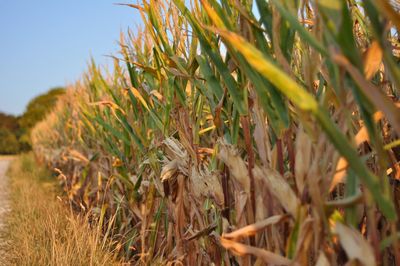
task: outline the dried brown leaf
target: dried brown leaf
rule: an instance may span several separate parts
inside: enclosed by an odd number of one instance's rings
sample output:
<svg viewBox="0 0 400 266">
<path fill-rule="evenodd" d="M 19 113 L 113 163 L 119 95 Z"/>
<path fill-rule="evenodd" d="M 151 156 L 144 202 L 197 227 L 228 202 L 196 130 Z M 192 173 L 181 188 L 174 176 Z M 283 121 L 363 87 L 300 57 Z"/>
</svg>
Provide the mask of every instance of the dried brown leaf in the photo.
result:
<svg viewBox="0 0 400 266">
<path fill-rule="evenodd" d="M 183 241 L 184 227 L 185 221 L 184 202 L 185 178 L 184 176 L 180 174 L 177 178 L 178 184 L 178 190 L 174 213 L 175 211 L 175 219 L 176 223 L 174 227 L 175 227 L 175 235 L 177 239 L 177 251 L 179 255 L 183 255 Z"/>
<path fill-rule="evenodd" d="M 219 141 L 220 145 L 219 149 L 218 158 L 222 160 L 228 167 L 230 171 L 231 176 L 237 180 L 244 190 L 249 196 L 250 192 L 250 180 L 247 167 L 243 159 L 239 155 L 238 153 L 233 147 L 222 141 Z"/>
<path fill-rule="evenodd" d="M 341 245 L 346 253 L 349 259 L 356 259 L 366 266 L 375 266 L 376 264 L 374 256 L 374 252 L 371 246 L 363 237 L 359 232 L 346 226 L 339 222 L 337 222 L 334 227 L 334 232 L 339 236 L 339 240 Z"/>
<path fill-rule="evenodd" d="M 191 179 L 192 192 L 196 197 L 198 199 L 202 199 L 207 197 L 212 196 L 218 205 L 223 206 L 224 204 L 224 197 L 221 183 L 219 181 L 217 175 L 208 171 L 208 169 L 198 169 L 198 167 L 192 166 L 191 168 L 190 181 Z"/>
<path fill-rule="evenodd" d="M 321 251 L 318 257 L 316 264 L 316 266 L 329 266 L 331 265 L 324 252 Z"/>
<path fill-rule="evenodd" d="M 284 178 L 276 171 L 265 167 L 261 168 L 257 166 L 253 169 L 254 175 L 256 180 L 259 180 L 265 182 L 270 191 L 278 200 L 285 210 L 293 216 L 296 217 L 298 209 L 300 205 L 300 202 L 296 195 Z"/>
<path fill-rule="evenodd" d="M 398 29 L 400 29 L 400 15 L 398 11 L 399 5 L 399 4 L 398 0 L 391 1 L 387 0 L 382 0 L 384 1 L 374 1 L 383 12 L 381 13 L 384 15 L 388 17 L 394 24 L 397 28 Z"/>
<path fill-rule="evenodd" d="M 81 161 L 85 163 L 89 163 L 89 159 L 80 152 L 76 150 L 69 150 L 69 154 L 74 160 Z"/>
<path fill-rule="evenodd" d="M 257 102 L 256 102 L 254 107 L 253 108 L 254 111 L 253 122 L 255 125 L 253 136 L 257 148 L 258 154 L 263 165 L 267 166 L 271 160 L 271 149 L 269 141 L 268 131 L 266 128 L 265 118 L 263 117 L 263 113 L 261 110 L 261 108 Z"/>
<path fill-rule="evenodd" d="M 298 190 L 301 195 L 305 186 L 305 182 L 307 177 L 307 173 L 309 170 L 311 165 L 312 147 L 312 143 L 310 139 L 305 132 L 301 126 L 297 132 L 296 141 L 296 145 L 295 168 L 295 173 L 296 185 Z"/>
<path fill-rule="evenodd" d="M 380 89 L 375 86 L 371 83 L 366 80 L 356 67 L 355 67 L 348 61 L 346 57 L 337 54 L 332 57 L 336 63 L 344 68 L 352 77 L 359 87 L 363 92 L 376 107 L 383 112 L 393 128 L 399 136 L 400 134 L 400 111 L 396 107 L 389 97 L 380 91 Z"/>
<path fill-rule="evenodd" d="M 286 215 L 276 215 L 266 219 L 247 226 L 243 227 L 232 232 L 223 234 L 222 237 L 226 239 L 236 240 L 241 238 L 255 235 L 258 232 L 263 230 L 267 227 L 281 222 L 282 221 L 287 219 L 289 217 Z"/>
<path fill-rule="evenodd" d="M 265 183 L 272 194 L 276 197 L 287 212 L 296 217 L 298 207 L 300 206 L 300 202 L 288 183 L 286 181 L 279 173 L 271 169 L 265 167 L 261 168 L 256 165 L 253 170 L 255 180 Z M 250 183 L 246 165 L 244 161 L 233 147 L 221 141 L 220 142 L 220 150 L 218 156 L 229 168 L 231 174 L 241 185 L 248 195 L 250 191 Z"/>
<path fill-rule="evenodd" d="M 335 188 L 337 184 L 341 183 L 346 175 L 346 171 L 348 166 L 348 164 L 345 158 L 344 157 L 340 157 L 336 166 L 336 172 L 332 180 L 329 191 L 331 191 Z M 369 141 L 369 139 L 368 132 L 365 126 L 362 126 L 360 130 L 358 132 L 355 137 L 356 146 L 358 146 L 364 142 Z M 377 111 L 373 116 L 374 121 L 377 122 L 383 118 L 383 114 L 381 111 Z"/>
<path fill-rule="evenodd" d="M 378 42 L 377 41 L 373 41 L 370 46 L 363 55 L 364 63 L 364 74 L 367 80 L 371 79 L 376 73 L 379 70 L 382 60 L 383 53 L 381 48 Z"/>
<path fill-rule="evenodd" d="M 314 236 L 313 235 L 314 232 L 318 231 L 318 227 L 315 227 L 314 219 L 310 218 L 307 218 L 302 224 L 300 230 L 296 246 L 296 259 L 295 257 L 296 262 L 300 263 L 300 265 L 304 265 L 308 263 L 309 261 L 308 253 L 310 246 L 312 240 Z"/>
<path fill-rule="evenodd" d="M 236 223 L 240 225 L 245 224 L 247 224 L 247 222 L 244 215 L 245 213 L 249 197 L 247 193 L 242 190 L 243 191 L 237 192 L 234 194 L 235 198 L 235 205 L 236 219 Z"/>
<path fill-rule="evenodd" d="M 225 248 L 231 251 L 235 254 L 239 256 L 250 255 L 256 256 L 258 258 L 269 265 L 271 264 L 280 265 L 291 265 L 291 260 L 282 256 L 263 249 L 254 247 L 230 240 L 229 240 L 222 237 L 220 239 L 219 237 L 220 244 Z"/>
<path fill-rule="evenodd" d="M 176 159 L 174 159 L 163 166 L 160 177 L 162 182 L 166 181 L 172 178 L 176 173 L 178 169 L 178 163 Z"/>
</svg>

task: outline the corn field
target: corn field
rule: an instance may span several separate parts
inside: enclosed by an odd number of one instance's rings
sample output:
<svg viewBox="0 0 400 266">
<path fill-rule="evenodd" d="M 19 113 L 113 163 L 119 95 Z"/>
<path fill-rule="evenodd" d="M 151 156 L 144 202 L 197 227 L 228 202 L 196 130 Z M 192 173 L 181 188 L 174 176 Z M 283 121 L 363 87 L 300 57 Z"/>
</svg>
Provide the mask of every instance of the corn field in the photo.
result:
<svg viewBox="0 0 400 266">
<path fill-rule="evenodd" d="M 113 70 L 104 69 L 92 61 L 83 77 L 69 88 L 54 110 L 32 133 L 33 147 L 38 160 L 55 169 L 73 208 L 79 212 L 89 212 L 93 225 L 99 227 L 105 240 L 111 239 L 118 255 L 133 264 L 157 265 L 400 265 L 400 139 L 400 67 L 400 18 L 398 1 L 346 0 L 295 1 L 263 0 L 172 0 L 143 1 L 139 4 L 123 4 L 142 19 L 142 26 L 120 35 L 120 53 L 114 56 Z"/>
</svg>

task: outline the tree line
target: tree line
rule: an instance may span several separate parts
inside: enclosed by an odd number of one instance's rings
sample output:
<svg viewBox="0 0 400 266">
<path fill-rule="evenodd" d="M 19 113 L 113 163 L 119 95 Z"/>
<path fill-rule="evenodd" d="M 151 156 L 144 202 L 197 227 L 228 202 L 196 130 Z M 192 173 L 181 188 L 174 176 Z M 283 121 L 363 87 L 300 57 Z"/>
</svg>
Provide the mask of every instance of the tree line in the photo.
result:
<svg viewBox="0 0 400 266">
<path fill-rule="evenodd" d="M 49 90 L 49 91 L 34 98 L 29 102 L 24 113 L 20 116 L 16 116 L 6 113 L 0 112 L 0 154 L 15 154 L 31 150 L 30 132 L 34 125 L 38 122 L 42 120 L 55 105 L 59 96 L 65 94 L 65 89 L 62 87 L 56 87 Z"/>
</svg>

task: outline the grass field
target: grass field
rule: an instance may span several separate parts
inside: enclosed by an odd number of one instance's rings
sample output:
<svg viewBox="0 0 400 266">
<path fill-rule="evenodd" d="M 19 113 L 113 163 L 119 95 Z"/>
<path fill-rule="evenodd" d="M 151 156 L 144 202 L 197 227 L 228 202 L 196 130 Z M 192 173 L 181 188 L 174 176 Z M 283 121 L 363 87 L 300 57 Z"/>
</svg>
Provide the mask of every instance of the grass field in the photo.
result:
<svg viewBox="0 0 400 266">
<path fill-rule="evenodd" d="M 87 265 L 123 265 L 115 260 L 110 250 L 102 249 L 100 245 L 99 234 L 88 225 L 86 217 L 74 216 L 68 206 L 56 197 L 60 191 L 54 179 L 49 172 L 35 163 L 32 154 L 16 157 L 9 170 L 11 210 L 7 223 L 8 229 L 9 248 L 7 252 L 9 259 L 5 265 Z"/>
<path fill-rule="evenodd" d="M 0 155 L 0 159 L 4 159 L 7 160 L 11 159 L 15 159 L 17 157 L 14 155 Z"/>
</svg>

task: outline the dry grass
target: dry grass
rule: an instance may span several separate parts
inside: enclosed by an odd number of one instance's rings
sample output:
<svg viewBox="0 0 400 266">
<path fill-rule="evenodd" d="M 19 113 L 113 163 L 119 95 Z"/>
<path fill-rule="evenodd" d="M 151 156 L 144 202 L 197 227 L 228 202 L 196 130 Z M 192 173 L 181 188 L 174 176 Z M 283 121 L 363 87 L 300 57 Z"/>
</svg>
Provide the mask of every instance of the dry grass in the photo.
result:
<svg viewBox="0 0 400 266">
<path fill-rule="evenodd" d="M 17 156 L 14 155 L 0 155 L 0 160 L 5 159 L 3 160 L 13 159 Z"/>
<path fill-rule="evenodd" d="M 113 258 L 111 253 L 101 249 L 98 243 L 99 238 L 97 233 L 89 228 L 86 217 L 75 217 L 56 197 L 54 182 L 47 180 L 49 173 L 36 165 L 30 155 L 24 155 L 13 162 L 9 170 L 12 211 L 8 221 L 9 227 L 9 235 L 12 245 L 9 252 L 10 258 L 10 264 L 15 265 L 120 265 Z"/>
</svg>

